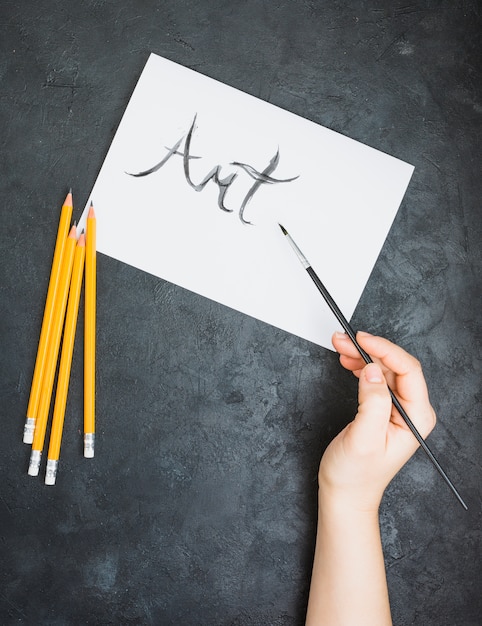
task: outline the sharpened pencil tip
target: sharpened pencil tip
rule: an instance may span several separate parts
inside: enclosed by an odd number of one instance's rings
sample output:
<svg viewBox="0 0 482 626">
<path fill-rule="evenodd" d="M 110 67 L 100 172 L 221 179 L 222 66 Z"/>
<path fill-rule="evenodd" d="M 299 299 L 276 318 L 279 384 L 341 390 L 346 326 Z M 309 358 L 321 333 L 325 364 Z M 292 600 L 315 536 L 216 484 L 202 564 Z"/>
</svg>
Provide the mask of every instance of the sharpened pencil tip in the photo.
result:
<svg viewBox="0 0 482 626">
<path fill-rule="evenodd" d="M 280 224 L 279 223 L 280 228 L 282 231 L 284 235 L 287 235 L 288 234 L 285 228 Z"/>
</svg>

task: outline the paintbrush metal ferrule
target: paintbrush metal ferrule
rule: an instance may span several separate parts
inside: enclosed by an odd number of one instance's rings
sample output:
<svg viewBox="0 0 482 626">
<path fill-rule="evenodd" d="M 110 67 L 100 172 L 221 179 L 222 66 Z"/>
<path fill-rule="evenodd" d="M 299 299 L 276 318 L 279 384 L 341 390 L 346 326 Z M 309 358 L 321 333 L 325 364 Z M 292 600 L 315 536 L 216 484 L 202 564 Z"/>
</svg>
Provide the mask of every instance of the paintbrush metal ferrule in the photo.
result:
<svg viewBox="0 0 482 626">
<path fill-rule="evenodd" d="M 363 349 L 359 344 L 356 338 L 356 333 L 337 305 L 324 285 L 319 278 L 309 262 L 288 232 L 280 223 L 280 227 L 301 263 L 322 295 L 325 301 L 338 320 L 364 360 L 367 364 L 373 362 L 371 358 Z M 444 480 L 465 510 L 468 508 L 466 504 L 420 434 L 392 390 L 387 385 L 393 404 L 432 463 Z"/>
<path fill-rule="evenodd" d="M 279 224 L 280 227 L 294 251 L 304 268 L 307 269 L 311 266 L 307 259 L 289 234 L 283 226 Z"/>
</svg>

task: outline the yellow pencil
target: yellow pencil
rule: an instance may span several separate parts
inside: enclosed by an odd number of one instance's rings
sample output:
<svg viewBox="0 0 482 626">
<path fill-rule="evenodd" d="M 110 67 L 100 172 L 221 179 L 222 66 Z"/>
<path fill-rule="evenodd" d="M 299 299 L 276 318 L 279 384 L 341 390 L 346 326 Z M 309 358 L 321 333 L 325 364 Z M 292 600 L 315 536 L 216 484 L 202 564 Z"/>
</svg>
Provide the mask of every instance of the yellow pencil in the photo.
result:
<svg viewBox="0 0 482 626">
<path fill-rule="evenodd" d="M 96 349 L 96 219 L 94 209 L 91 203 L 87 219 L 86 234 L 85 281 L 85 322 L 84 345 L 84 457 L 93 459 L 95 444 L 95 383 L 96 369 L 95 365 Z"/>
<path fill-rule="evenodd" d="M 63 338 L 56 394 L 54 406 L 45 480 L 45 484 L 54 485 L 56 480 L 67 399 L 73 352 L 84 267 L 85 251 L 85 235 L 81 234 L 77 243 L 74 258 Z"/>
<path fill-rule="evenodd" d="M 32 445 L 28 474 L 32 476 L 38 475 L 48 418 L 59 349 L 64 320 L 76 242 L 76 229 L 75 224 L 71 229 L 65 245 L 62 261 L 61 270 L 55 301 L 51 333 L 48 344 L 48 348 L 37 415 L 35 422 L 35 430 Z"/>
<path fill-rule="evenodd" d="M 29 444 L 33 443 L 35 424 L 41 391 L 42 381 L 47 353 L 48 343 L 51 331 L 55 299 L 62 261 L 63 252 L 69 229 L 73 209 L 72 194 L 70 190 L 62 207 L 49 282 L 37 353 L 24 430 L 23 441 Z"/>
</svg>

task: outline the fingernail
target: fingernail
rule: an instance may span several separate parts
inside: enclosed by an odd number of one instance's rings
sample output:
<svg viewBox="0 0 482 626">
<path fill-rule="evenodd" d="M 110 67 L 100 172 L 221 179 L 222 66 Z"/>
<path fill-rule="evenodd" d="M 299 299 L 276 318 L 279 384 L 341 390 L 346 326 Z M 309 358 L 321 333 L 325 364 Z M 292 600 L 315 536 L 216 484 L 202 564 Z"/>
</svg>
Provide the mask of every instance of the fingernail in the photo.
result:
<svg viewBox="0 0 482 626">
<path fill-rule="evenodd" d="M 381 369 L 379 365 L 375 363 L 369 363 L 365 368 L 365 376 L 367 381 L 371 383 L 383 383 L 383 374 Z"/>
<path fill-rule="evenodd" d="M 342 340 L 344 340 L 348 339 L 348 335 L 346 333 L 338 331 L 337 330 L 334 334 L 335 338 Z"/>
<path fill-rule="evenodd" d="M 364 331 L 357 331 L 357 335 L 364 336 L 368 337 L 373 336 L 372 334 Z"/>
</svg>

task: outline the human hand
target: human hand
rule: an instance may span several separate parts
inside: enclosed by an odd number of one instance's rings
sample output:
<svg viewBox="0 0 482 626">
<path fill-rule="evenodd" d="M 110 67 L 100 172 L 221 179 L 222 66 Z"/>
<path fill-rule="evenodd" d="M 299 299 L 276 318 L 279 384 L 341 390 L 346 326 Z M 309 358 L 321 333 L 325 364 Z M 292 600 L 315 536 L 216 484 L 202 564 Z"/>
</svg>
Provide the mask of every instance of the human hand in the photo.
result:
<svg viewBox="0 0 482 626">
<path fill-rule="evenodd" d="M 401 348 L 383 338 L 359 332 L 356 337 L 359 344 L 372 358 L 374 363 L 366 365 L 348 336 L 343 333 L 335 333 L 332 343 L 340 355 L 340 363 L 359 378 L 359 407 L 356 417 L 328 446 L 321 461 L 319 471 L 320 498 L 325 501 L 341 503 L 349 508 L 362 511 L 377 511 L 386 486 L 417 449 L 419 444 L 392 403 L 387 384 L 392 389 L 424 439 L 435 426 L 436 416 L 430 403 L 424 376 L 419 362 Z"/>
</svg>

